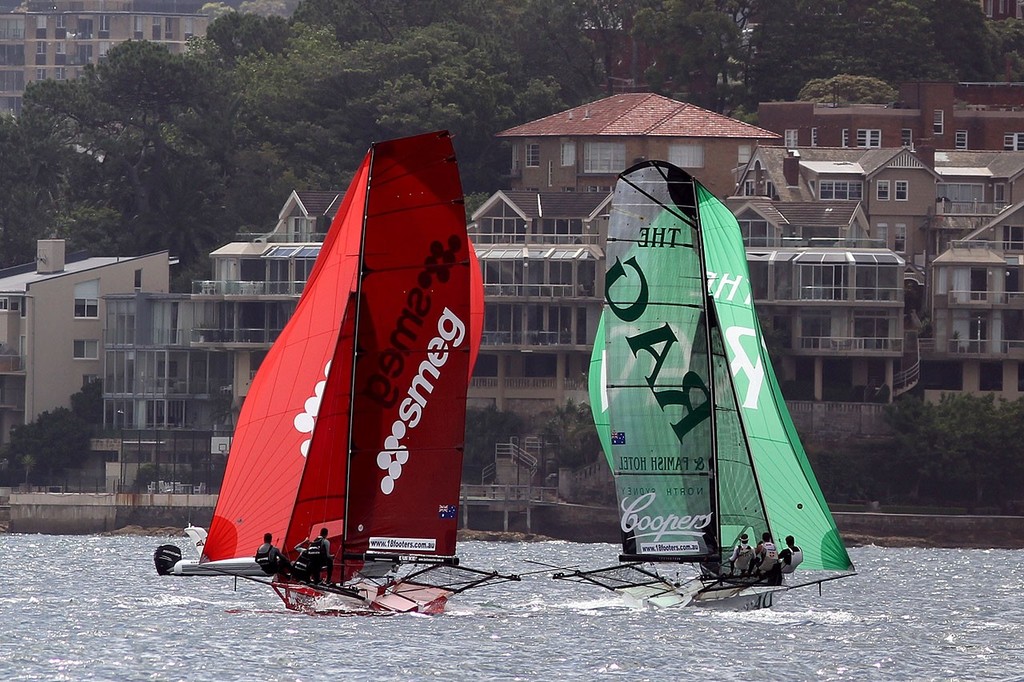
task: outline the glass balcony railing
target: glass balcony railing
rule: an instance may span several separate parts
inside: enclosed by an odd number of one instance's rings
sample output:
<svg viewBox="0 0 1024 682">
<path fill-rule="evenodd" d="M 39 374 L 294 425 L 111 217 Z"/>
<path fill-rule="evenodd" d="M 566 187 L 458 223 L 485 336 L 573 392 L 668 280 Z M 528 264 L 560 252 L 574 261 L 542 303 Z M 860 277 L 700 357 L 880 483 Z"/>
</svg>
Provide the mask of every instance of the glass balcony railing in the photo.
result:
<svg viewBox="0 0 1024 682">
<path fill-rule="evenodd" d="M 215 280 L 202 280 L 192 282 L 192 294 L 203 296 L 299 296 L 305 288 L 306 281 L 237 281 Z"/>
<path fill-rule="evenodd" d="M 25 356 L 19 355 L 0 355 L 0 372 L 21 372 L 25 371 Z"/>
<path fill-rule="evenodd" d="M 903 339 L 899 337 L 843 337 L 829 336 L 825 337 L 803 336 L 799 338 L 799 348 L 805 350 L 819 350 L 843 352 L 857 351 L 903 352 Z"/>
</svg>

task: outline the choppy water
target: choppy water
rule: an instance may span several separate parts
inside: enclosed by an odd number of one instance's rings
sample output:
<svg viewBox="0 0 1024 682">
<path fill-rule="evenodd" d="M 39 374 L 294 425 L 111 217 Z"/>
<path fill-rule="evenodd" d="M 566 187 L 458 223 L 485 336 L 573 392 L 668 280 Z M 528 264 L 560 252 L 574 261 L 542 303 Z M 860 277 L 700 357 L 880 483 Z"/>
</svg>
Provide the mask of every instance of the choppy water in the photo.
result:
<svg viewBox="0 0 1024 682">
<path fill-rule="evenodd" d="M 242 580 L 235 591 L 231 578 L 168 578 L 155 575 L 151 552 L 167 538 L 0 535 L 0 675 L 7 680 L 429 680 L 679 680 L 835 680 L 1020 679 L 1024 660 L 1024 550 L 969 550 L 854 548 L 859 576 L 826 584 L 821 597 L 812 589 L 785 594 L 774 609 L 755 612 L 716 612 L 693 609 L 646 611 L 626 607 L 616 596 L 596 588 L 537 577 L 460 594 L 441 616 L 316 617 L 288 612 L 268 588 Z M 464 564 L 521 573 L 536 570 L 527 560 L 563 565 L 602 566 L 615 559 L 616 547 L 598 544 L 465 542 L 460 545 Z"/>
</svg>

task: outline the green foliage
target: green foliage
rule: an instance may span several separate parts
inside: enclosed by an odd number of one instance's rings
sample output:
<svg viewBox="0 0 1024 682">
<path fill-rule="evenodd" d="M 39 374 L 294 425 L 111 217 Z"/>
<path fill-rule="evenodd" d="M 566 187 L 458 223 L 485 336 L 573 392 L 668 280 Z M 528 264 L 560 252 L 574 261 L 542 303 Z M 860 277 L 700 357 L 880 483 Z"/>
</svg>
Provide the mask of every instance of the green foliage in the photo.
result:
<svg viewBox="0 0 1024 682">
<path fill-rule="evenodd" d="M 1021 498 L 1019 491 L 1024 480 L 1024 400 L 997 402 L 992 395 L 981 397 L 964 394 L 946 394 L 936 403 L 927 403 L 915 398 L 901 398 L 887 408 L 886 418 L 894 432 L 894 456 L 877 474 L 888 478 L 894 485 L 893 498 L 898 501 L 962 504 L 973 507 L 998 505 Z"/>
<path fill-rule="evenodd" d="M 100 425 L 103 421 L 102 380 L 94 379 L 85 384 L 81 390 L 70 397 L 72 413 L 88 425 Z"/>
<path fill-rule="evenodd" d="M 465 444 L 463 464 L 464 470 L 468 472 L 479 473 L 485 466 L 494 462 L 495 446 L 498 442 L 507 442 L 510 437 L 522 434 L 526 422 L 520 414 L 498 410 L 493 404 L 483 409 L 475 408 L 467 409 Z"/>
<path fill-rule="evenodd" d="M 58 408 L 39 415 L 34 422 L 13 427 L 8 452 L 14 457 L 21 460 L 24 468 L 35 482 L 45 481 L 69 468 L 79 467 L 88 453 L 90 435 L 88 425 L 68 408 Z"/>
<path fill-rule="evenodd" d="M 801 89 L 797 97 L 801 101 L 840 104 L 873 103 L 885 103 L 895 101 L 898 96 L 897 90 L 880 79 L 870 77 L 842 74 L 829 78 L 812 79 Z"/>
<path fill-rule="evenodd" d="M 545 414 L 541 428 L 541 433 L 545 443 L 561 467 L 577 468 L 597 460 L 601 454 L 601 447 L 590 407 L 587 403 L 576 403 L 570 399 L 562 406 L 557 407 Z"/>
</svg>

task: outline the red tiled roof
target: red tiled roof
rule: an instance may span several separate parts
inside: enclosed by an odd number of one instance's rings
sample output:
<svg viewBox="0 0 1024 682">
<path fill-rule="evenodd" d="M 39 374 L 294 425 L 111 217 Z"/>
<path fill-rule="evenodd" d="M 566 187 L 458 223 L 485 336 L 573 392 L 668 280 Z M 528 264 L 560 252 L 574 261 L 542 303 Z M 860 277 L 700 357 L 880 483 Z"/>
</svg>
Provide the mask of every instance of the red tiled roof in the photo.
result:
<svg viewBox="0 0 1024 682">
<path fill-rule="evenodd" d="M 781 141 L 781 135 L 684 102 L 680 102 L 652 93 L 622 93 L 520 125 L 498 133 L 498 137 L 547 136 L 622 136 L 725 137 Z"/>
</svg>

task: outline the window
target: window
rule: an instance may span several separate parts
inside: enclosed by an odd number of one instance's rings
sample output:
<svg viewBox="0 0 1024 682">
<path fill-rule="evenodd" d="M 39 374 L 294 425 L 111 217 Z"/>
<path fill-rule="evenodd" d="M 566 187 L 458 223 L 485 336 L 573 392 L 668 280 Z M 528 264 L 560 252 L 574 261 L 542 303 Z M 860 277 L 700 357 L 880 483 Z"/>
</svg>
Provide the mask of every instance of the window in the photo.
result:
<svg viewBox="0 0 1024 682">
<path fill-rule="evenodd" d="M 820 194 L 819 198 L 823 200 L 849 200 L 858 201 L 862 199 L 862 183 L 851 181 L 839 181 L 823 180 L 820 184 Z"/>
<path fill-rule="evenodd" d="M 818 146 L 818 127 L 811 127 L 811 146 L 814 147 Z"/>
<path fill-rule="evenodd" d="M 1006 251 L 1024 251 L 1024 226 L 1008 225 L 1003 225 L 1003 249 Z"/>
<path fill-rule="evenodd" d="M 98 317 L 99 279 L 77 283 L 74 288 L 74 318 L 87 318 L 94 319 Z"/>
<path fill-rule="evenodd" d="M 904 128 L 901 131 L 901 145 L 905 147 L 912 148 L 913 146 L 913 134 L 912 129 Z"/>
<path fill-rule="evenodd" d="M 993 187 L 993 199 L 996 204 L 1001 204 L 1005 203 L 1005 185 L 1002 183 L 996 183 Z"/>
<path fill-rule="evenodd" d="M 890 182 L 887 180 L 878 180 L 876 183 L 876 199 L 880 201 L 888 201 L 890 197 Z"/>
<path fill-rule="evenodd" d="M 784 132 L 784 145 L 791 148 L 799 146 L 798 139 L 798 129 L 786 129 Z"/>
<path fill-rule="evenodd" d="M 841 147 L 846 148 L 849 144 L 849 129 L 842 129 L 841 142 Z"/>
<path fill-rule="evenodd" d="M 748 163 L 751 156 L 752 150 L 750 145 L 740 144 L 737 149 L 738 153 L 737 158 L 738 165 L 743 165 Z"/>
<path fill-rule="evenodd" d="M 137 290 L 141 290 L 142 284 L 142 274 L 143 272 L 141 268 L 134 270 L 134 288 Z"/>
<path fill-rule="evenodd" d="M 973 183 L 939 183 L 936 188 L 936 192 L 937 198 L 947 199 L 951 202 L 958 204 L 974 204 L 984 201 L 984 185 Z"/>
<path fill-rule="evenodd" d="M 964 130 L 957 130 L 955 136 L 955 149 L 960 150 L 964 150 L 968 149 L 968 131 Z"/>
<path fill-rule="evenodd" d="M 899 253 L 906 253 L 906 240 L 907 228 L 906 224 L 900 223 L 895 223 L 894 244 L 893 249 Z"/>
<path fill-rule="evenodd" d="M 936 135 L 942 135 L 944 127 L 944 111 L 940 109 L 933 110 L 933 133 Z"/>
<path fill-rule="evenodd" d="M 704 168 L 704 149 L 703 145 L 697 144 L 673 144 L 669 146 L 668 162 L 682 168 Z"/>
<path fill-rule="evenodd" d="M 75 339 L 73 342 L 73 359 L 84 359 L 93 360 L 98 359 L 98 341 L 93 339 Z"/>
<path fill-rule="evenodd" d="M 876 246 L 883 248 L 888 248 L 888 223 L 878 223 L 876 226 L 876 237 L 879 243 Z"/>
<path fill-rule="evenodd" d="M 881 148 L 881 129 L 857 129 L 857 146 L 860 148 Z"/>
<path fill-rule="evenodd" d="M 744 181 L 743 186 L 743 196 L 755 196 L 755 184 L 753 180 L 748 179 Z"/>
<path fill-rule="evenodd" d="M 66 80 L 66 71 L 65 67 L 56 67 L 54 70 L 54 79 L 60 81 Z"/>
<path fill-rule="evenodd" d="M 773 245 L 772 230 L 768 222 L 762 219 L 744 220 L 738 220 L 741 230 L 744 246 L 749 247 L 764 247 Z"/>
<path fill-rule="evenodd" d="M 909 197 L 909 181 L 903 180 L 895 180 L 895 201 L 907 201 Z"/>
<path fill-rule="evenodd" d="M 576 150 L 575 141 L 571 140 L 563 140 L 561 143 L 561 166 L 566 167 L 575 166 L 576 160 Z"/>
<path fill-rule="evenodd" d="M 513 144 L 511 148 L 511 169 L 515 175 L 520 169 L 520 165 L 519 148 L 518 144 Z"/>
<path fill-rule="evenodd" d="M 584 152 L 584 173 L 617 173 L 625 169 L 625 143 L 592 142 L 585 144 Z"/>
<path fill-rule="evenodd" d="M 1013 151 L 1020 151 L 1024 150 L 1024 132 L 1017 132 L 1004 135 L 1004 150 Z"/>
<path fill-rule="evenodd" d="M 527 143 L 525 147 L 526 149 L 526 167 L 540 167 L 540 155 L 539 144 L 535 143 Z"/>
<path fill-rule="evenodd" d="M 36 81 L 46 80 L 46 68 L 36 68 Z"/>
</svg>

